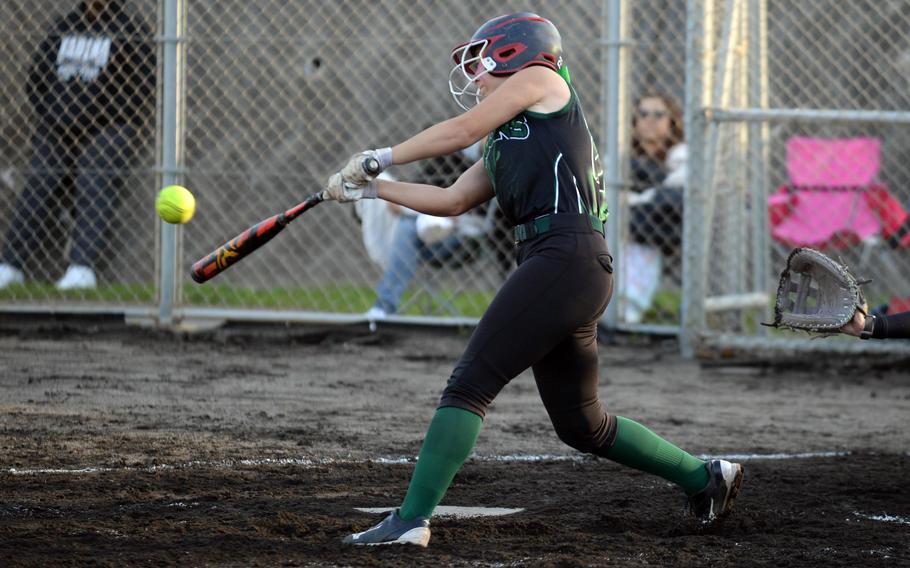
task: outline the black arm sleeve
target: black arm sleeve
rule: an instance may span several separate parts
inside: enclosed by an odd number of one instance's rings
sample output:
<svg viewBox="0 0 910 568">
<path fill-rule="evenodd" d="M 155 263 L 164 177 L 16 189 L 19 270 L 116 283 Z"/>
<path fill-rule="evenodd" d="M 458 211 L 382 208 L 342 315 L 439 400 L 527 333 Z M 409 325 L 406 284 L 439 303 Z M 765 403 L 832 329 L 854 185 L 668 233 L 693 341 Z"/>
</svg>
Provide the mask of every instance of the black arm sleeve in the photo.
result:
<svg viewBox="0 0 910 568">
<path fill-rule="evenodd" d="M 896 338 L 910 338 L 910 311 L 906 312 L 877 317 L 874 326 L 872 337 L 877 339 Z"/>
</svg>

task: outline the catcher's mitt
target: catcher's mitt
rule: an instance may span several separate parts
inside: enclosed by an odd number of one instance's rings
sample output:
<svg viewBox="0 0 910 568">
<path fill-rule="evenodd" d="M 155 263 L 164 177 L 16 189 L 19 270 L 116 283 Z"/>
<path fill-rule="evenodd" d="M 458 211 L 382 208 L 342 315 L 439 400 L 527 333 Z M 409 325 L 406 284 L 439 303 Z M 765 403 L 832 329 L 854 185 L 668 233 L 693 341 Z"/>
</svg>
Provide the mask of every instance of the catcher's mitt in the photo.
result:
<svg viewBox="0 0 910 568">
<path fill-rule="evenodd" d="M 786 268 L 782 271 L 776 298 L 774 322 L 768 326 L 823 333 L 838 333 L 841 328 L 852 320 L 857 309 L 865 311 L 865 300 L 860 286 L 870 280 L 859 281 L 844 264 L 835 261 L 819 251 L 807 248 L 796 248 L 789 255 Z"/>
</svg>

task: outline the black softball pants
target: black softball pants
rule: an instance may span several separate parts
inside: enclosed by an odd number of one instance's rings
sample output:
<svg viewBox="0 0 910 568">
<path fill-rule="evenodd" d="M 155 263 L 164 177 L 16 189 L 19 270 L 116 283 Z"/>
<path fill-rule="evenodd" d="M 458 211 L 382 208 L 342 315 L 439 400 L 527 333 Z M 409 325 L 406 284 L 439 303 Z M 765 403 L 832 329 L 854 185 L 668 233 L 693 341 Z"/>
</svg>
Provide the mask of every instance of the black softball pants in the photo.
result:
<svg viewBox="0 0 910 568">
<path fill-rule="evenodd" d="M 576 227 L 557 229 L 520 244 L 518 248 L 518 268 L 506 281 L 486 311 L 455 368 L 442 395 L 439 407 L 458 407 L 484 417 L 487 407 L 510 380 L 531 366 L 539 393 L 559 438 L 570 446 L 587 453 L 604 454 L 612 445 L 616 430 L 616 419 L 605 411 L 598 397 L 597 323 L 612 294 L 612 261 L 603 236 L 585 223 Z"/>
</svg>

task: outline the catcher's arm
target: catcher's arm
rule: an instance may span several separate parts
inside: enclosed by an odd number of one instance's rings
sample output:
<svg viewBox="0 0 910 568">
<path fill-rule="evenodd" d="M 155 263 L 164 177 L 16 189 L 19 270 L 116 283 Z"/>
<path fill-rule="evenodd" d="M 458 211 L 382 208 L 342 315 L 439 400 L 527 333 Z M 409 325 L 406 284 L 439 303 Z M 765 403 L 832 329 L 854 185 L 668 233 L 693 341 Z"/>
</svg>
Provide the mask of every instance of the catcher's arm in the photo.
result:
<svg viewBox="0 0 910 568">
<path fill-rule="evenodd" d="M 910 338 L 910 311 L 895 314 L 880 316 L 867 315 L 858 310 L 852 320 L 840 330 L 844 333 L 859 337 L 863 339 Z"/>
</svg>

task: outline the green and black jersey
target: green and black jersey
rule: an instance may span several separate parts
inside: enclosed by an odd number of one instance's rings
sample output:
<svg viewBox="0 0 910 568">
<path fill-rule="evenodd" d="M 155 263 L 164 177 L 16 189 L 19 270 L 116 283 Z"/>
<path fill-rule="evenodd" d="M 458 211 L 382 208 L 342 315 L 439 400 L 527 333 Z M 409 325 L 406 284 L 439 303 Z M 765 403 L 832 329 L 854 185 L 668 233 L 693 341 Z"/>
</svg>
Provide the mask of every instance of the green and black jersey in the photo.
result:
<svg viewBox="0 0 910 568">
<path fill-rule="evenodd" d="M 559 213 L 590 214 L 605 221 L 607 216 L 602 169 L 599 156 L 574 89 L 570 85 L 571 98 L 561 110 L 547 114 L 525 111 L 491 133 L 485 146 L 484 163 L 500 207 L 507 219 L 513 224 L 518 225 L 548 214 Z"/>
</svg>

